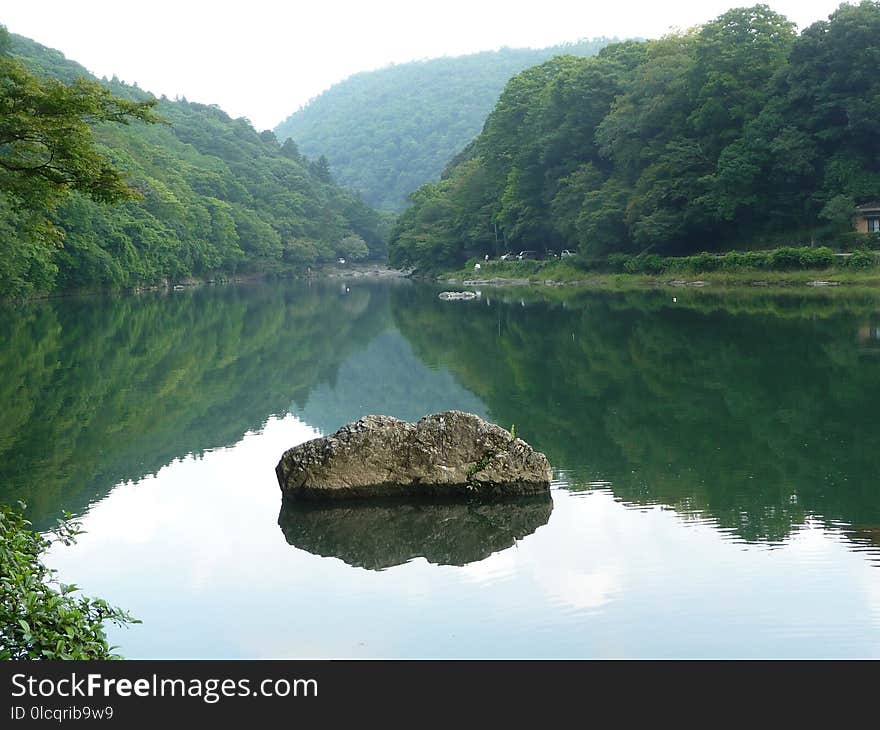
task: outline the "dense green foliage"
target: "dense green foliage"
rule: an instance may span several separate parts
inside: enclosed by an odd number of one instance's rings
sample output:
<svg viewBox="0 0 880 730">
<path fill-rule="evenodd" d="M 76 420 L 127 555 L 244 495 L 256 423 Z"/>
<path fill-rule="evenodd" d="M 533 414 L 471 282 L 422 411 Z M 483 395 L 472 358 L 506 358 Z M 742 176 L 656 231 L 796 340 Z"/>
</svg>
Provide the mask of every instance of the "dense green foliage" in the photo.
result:
<svg viewBox="0 0 880 730">
<path fill-rule="evenodd" d="M 432 269 L 453 267 L 472 255 L 497 254 L 509 249 L 576 249 L 589 258 L 648 251 L 664 256 L 743 246 L 760 247 L 820 239 L 831 242 L 852 225 L 853 205 L 880 197 L 880 3 L 866 1 L 856 6 L 842 5 L 828 20 L 816 23 L 797 36 L 791 23 L 764 5 L 730 11 L 699 28 L 657 40 L 611 45 L 592 58 L 559 57 L 523 72 L 510 81 L 477 140 L 454 160 L 442 181 L 416 190 L 392 235 L 389 251 L 392 263 Z"/>
<path fill-rule="evenodd" d="M 157 120 L 150 110 L 156 101 L 133 102 L 116 97 L 98 83 L 82 79 L 67 84 L 51 78 L 43 79 L 30 73 L 23 65 L 5 56 L 0 56 L 0 76 L 3 80 L 2 113 L 0 117 L 0 188 L 17 206 L 28 207 L 46 206 L 52 199 L 70 190 L 80 191 L 99 202 L 116 202 L 137 196 L 124 182 L 120 174 L 94 145 L 91 126 L 108 121 L 126 124 L 135 119 L 153 122 Z"/>
<path fill-rule="evenodd" d="M 417 61 L 356 74 L 325 91 L 274 129 L 280 139 L 293 138 L 305 154 L 316 157 L 324 154 L 337 181 L 362 194 L 368 203 L 381 210 L 400 211 L 406 206 L 406 196 L 422 184 L 437 179 L 449 159 L 477 135 L 507 81 L 519 71 L 561 53 L 590 57 L 611 40 L 596 39 L 543 49 L 504 49 L 463 56 Z"/>
<path fill-rule="evenodd" d="M 153 98 L 139 89 L 114 80 L 101 84 L 81 77 L 82 68 L 29 40 L 6 34 L 6 55 L 0 57 L 0 107 L 4 108 L 0 140 L 0 296 L 20 296 L 59 288 L 134 287 L 193 276 L 284 270 L 334 258 L 360 239 L 369 251 L 357 246 L 358 255 L 384 259 L 386 222 L 356 196 L 333 184 L 324 161 L 311 162 L 302 156 L 292 142 L 280 144 L 271 132 L 257 133 L 246 119 L 233 120 L 215 106 Z M 76 153 L 86 150 L 90 155 L 69 154 L 64 176 L 49 176 L 40 156 L 70 147 Z M 39 141 L 9 143 L 4 132 L 29 128 L 43 134 Z M 115 123 L 149 115 L 162 118 L 168 123 L 147 125 L 138 121 L 125 125 Z M 22 170 L 22 160 L 45 173 L 39 178 Z M 76 135 L 66 138 L 73 119 Z M 104 202 L 124 200 L 111 207 Z"/>
<path fill-rule="evenodd" d="M 645 274 L 696 274 L 708 272 L 743 272 L 817 270 L 869 270 L 880 264 L 877 254 L 863 247 L 850 254 L 836 255 L 828 246 L 808 247 L 789 247 L 783 246 L 767 251 L 730 251 L 724 254 L 702 253 L 686 256 L 663 257 L 655 253 L 625 254 L 612 254 L 603 258 L 588 258 L 574 257 L 558 260 L 491 261 L 481 263 L 480 278 L 512 279 L 547 272 L 587 272 Z M 473 266 L 477 261 L 473 259 L 464 266 L 463 273 L 472 278 L 474 273 Z M 880 243 L 880 238 L 872 234 L 873 243 Z"/>
<path fill-rule="evenodd" d="M 63 240 L 63 232 L 53 225 L 51 218 L 61 201 L 75 191 L 97 203 L 113 203 L 137 198 L 139 194 L 127 185 L 107 154 L 96 144 L 92 129 L 102 122 L 129 123 L 134 120 L 155 122 L 155 100 L 132 101 L 116 97 L 97 83 L 81 77 L 69 83 L 31 73 L 23 64 L 9 56 L 13 40 L 0 25 L 0 295 L 47 287 L 55 271 L 48 252 Z"/>
<path fill-rule="evenodd" d="M 104 600 L 75 595 L 77 586 L 62 584 L 56 579 L 55 572 L 44 565 L 41 555 L 55 542 L 70 544 L 79 532 L 77 523 L 59 519 L 55 532 L 48 537 L 34 531 L 29 521 L 25 520 L 19 511 L 0 505 L 0 619 L 0 659 L 116 659 L 104 633 L 104 623 L 109 621 L 121 625 L 135 621 L 128 614 L 107 604 Z"/>
<path fill-rule="evenodd" d="M 781 247 L 768 251 L 732 251 L 722 255 L 706 253 L 680 257 L 661 257 L 656 254 L 640 254 L 636 256 L 617 254 L 608 257 L 605 261 L 606 267 L 616 272 L 654 274 L 679 272 L 698 273 L 717 271 L 747 271 L 756 270 L 787 271 L 813 269 L 828 269 L 836 265 L 841 268 L 866 268 L 862 262 L 867 261 L 869 267 L 875 265 L 875 258 L 870 252 L 862 251 L 847 257 L 835 257 L 830 247 Z"/>
</svg>

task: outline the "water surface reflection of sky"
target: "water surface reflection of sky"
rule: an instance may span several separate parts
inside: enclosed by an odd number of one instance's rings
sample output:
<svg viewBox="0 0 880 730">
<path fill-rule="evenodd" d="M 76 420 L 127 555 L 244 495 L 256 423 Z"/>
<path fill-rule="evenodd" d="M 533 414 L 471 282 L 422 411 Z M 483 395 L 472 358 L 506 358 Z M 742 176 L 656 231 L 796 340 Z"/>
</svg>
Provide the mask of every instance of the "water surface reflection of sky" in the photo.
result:
<svg viewBox="0 0 880 730">
<path fill-rule="evenodd" d="M 662 506 L 628 507 L 606 489 L 572 493 L 557 483 L 550 522 L 508 549 L 464 566 L 430 565 L 423 558 L 378 572 L 350 566 L 336 558 L 316 556 L 287 544 L 277 524 L 280 496 L 271 466 L 284 449 L 317 434 L 310 426 L 292 415 L 270 419 L 261 433 L 247 433 L 238 445 L 175 461 L 141 482 L 120 484 L 84 517 L 85 533 L 75 547 L 53 549 L 51 563 L 66 579 L 131 611 L 143 624 L 109 633 L 127 657 L 471 657 L 880 656 L 880 573 L 837 532 L 810 521 L 781 545 L 747 544 L 716 528 L 710 520 L 687 519 Z"/>
</svg>

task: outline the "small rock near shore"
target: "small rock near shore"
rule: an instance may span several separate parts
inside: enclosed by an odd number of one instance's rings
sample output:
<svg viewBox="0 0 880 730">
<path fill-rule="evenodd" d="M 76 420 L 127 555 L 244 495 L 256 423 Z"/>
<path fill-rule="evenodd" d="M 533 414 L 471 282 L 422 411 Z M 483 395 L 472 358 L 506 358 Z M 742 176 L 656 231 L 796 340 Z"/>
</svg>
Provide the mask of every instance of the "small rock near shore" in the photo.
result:
<svg viewBox="0 0 880 730">
<path fill-rule="evenodd" d="M 442 300 L 448 301 L 465 300 L 471 300 L 475 299 L 479 296 L 476 292 L 468 291 L 444 291 L 437 296 Z"/>
</svg>

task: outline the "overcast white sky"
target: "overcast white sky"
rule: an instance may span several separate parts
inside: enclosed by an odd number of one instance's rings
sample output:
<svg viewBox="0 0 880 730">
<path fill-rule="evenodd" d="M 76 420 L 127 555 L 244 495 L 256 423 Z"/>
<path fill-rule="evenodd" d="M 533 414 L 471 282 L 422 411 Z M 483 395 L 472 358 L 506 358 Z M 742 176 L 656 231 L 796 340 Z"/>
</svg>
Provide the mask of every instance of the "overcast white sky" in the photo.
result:
<svg viewBox="0 0 880 730">
<path fill-rule="evenodd" d="M 116 76 L 159 95 L 186 96 L 189 100 L 217 104 L 234 117 L 247 116 L 258 129 L 270 128 L 332 84 L 356 72 L 411 60 L 509 47 L 542 47 L 593 36 L 659 37 L 672 28 L 685 28 L 710 20 L 729 8 L 756 4 L 747 0 L 652 0 L 530 0 L 435 0 L 429 3 L 416 0 L 291 0 L 287 2 L 206 0 L 2 0 L 0 22 L 10 30 L 57 49 L 99 76 Z M 802 27 L 829 16 L 840 0 L 767 0 L 767 4 Z"/>
</svg>

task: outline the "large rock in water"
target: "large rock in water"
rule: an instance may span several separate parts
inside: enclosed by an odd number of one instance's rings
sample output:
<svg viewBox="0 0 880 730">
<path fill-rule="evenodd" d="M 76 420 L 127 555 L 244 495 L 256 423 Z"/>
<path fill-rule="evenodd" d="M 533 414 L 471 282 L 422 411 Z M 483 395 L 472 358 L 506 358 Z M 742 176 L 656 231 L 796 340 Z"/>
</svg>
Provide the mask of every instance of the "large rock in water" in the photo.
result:
<svg viewBox="0 0 880 730">
<path fill-rule="evenodd" d="M 308 441 L 285 452 L 275 470 L 283 495 L 297 499 L 328 499 L 376 496 L 462 496 L 497 497 L 547 493 L 552 470 L 545 456 L 511 433 L 472 414 L 459 411 L 447 411 L 426 416 L 414 424 L 388 416 L 367 416 L 344 426 L 332 435 Z"/>
</svg>

